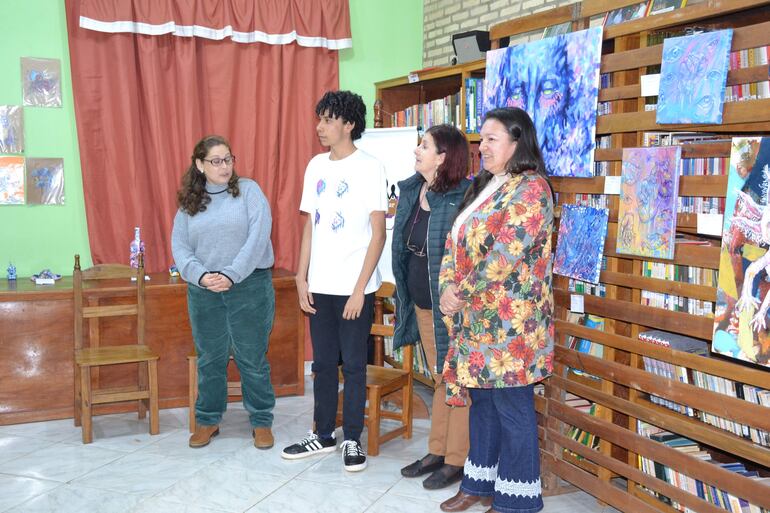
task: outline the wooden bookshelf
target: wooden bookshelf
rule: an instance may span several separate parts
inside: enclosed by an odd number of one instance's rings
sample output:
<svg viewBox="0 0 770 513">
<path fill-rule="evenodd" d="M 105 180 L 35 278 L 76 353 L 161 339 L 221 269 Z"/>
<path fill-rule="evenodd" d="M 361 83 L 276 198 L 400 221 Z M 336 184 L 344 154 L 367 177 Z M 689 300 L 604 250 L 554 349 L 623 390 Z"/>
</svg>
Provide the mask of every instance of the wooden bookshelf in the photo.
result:
<svg viewBox="0 0 770 513">
<path fill-rule="evenodd" d="M 650 401 L 650 394 L 758 429 L 770 432 L 770 408 L 645 371 L 643 359 L 647 357 L 760 388 L 770 389 L 770 371 L 717 356 L 706 358 L 639 341 L 638 334 L 649 329 L 659 329 L 711 341 L 713 318 L 641 304 L 643 290 L 715 303 L 716 287 L 644 276 L 644 260 L 719 270 L 720 240 L 712 237 L 712 246 L 677 245 L 673 261 L 665 261 L 616 253 L 618 196 L 608 196 L 610 218 L 604 254 L 608 263 L 599 280 L 607 287 L 605 297 L 584 295 L 585 313 L 605 318 L 604 331 L 566 322 L 571 292 L 566 278 L 554 275 L 557 343 L 554 374 L 546 383 L 544 397 L 535 402 L 539 415 L 544 494 L 562 493 L 559 478 L 594 495 L 597 499 L 625 512 L 679 512 L 652 494 L 661 494 L 698 513 L 727 511 L 642 470 L 638 457 L 646 457 L 765 509 L 770 508 L 770 486 L 687 454 L 637 433 L 637 419 L 697 442 L 717 460 L 734 459 L 770 478 L 770 448 Z M 608 175 L 621 175 L 622 148 L 642 146 L 645 131 L 704 132 L 730 135 L 770 135 L 770 99 L 755 99 L 724 104 L 723 124 L 716 126 L 656 125 L 654 111 L 645 111 L 645 98 L 641 97 L 640 77 L 661 63 L 662 43 L 647 43 L 649 35 L 662 31 L 676 32 L 687 27 L 734 28 L 732 52 L 770 45 L 770 0 L 705 0 L 686 7 L 608 27 L 603 34 L 601 73 L 611 73 L 611 85 L 600 89 L 599 102 L 611 102 L 612 111 L 597 118 L 597 137 L 609 137 L 609 148 L 596 148 L 595 162 L 605 162 Z M 407 77 L 377 83 L 377 95 L 387 113 L 460 91 L 462 125 L 464 129 L 465 78 L 483 76 L 484 61 L 419 73 L 419 82 L 409 83 Z M 633 0 L 587 0 L 499 24 L 489 28 L 494 48 L 501 38 L 536 32 L 551 24 L 571 21 L 575 29 L 586 28 L 607 11 L 637 2 Z M 678 196 L 685 198 L 725 198 L 727 176 L 681 176 Z M 551 179 L 558 196 L 557 217 L 562 204 L 574 203 L 578 194 L 603 195 L 605 177 Z M 731 146 L 725 142 L 703 142 L 683 146 L 682 158 L 728 158 Z M 728 87 L 768 79 L 767 65 L 730 70 Z M 569 336 L 582 338 L 605 347 L 601 358 L 567 348 Z M 564 405 L 566 391 L 597 403 L 594 417 Z M 592 449 L 565 436 L 571 425 L 589 432 L 600 438 L 599 450 Z M 697 214 L 681 213 L 677 219 L 677 231 L 686 234 L 697 233 Z M 576 374 L 569 369 L 579 369 L 600 379 L 596 380 Z M 620 489 L 617 478 L 624 480 Z"/>
</svg>

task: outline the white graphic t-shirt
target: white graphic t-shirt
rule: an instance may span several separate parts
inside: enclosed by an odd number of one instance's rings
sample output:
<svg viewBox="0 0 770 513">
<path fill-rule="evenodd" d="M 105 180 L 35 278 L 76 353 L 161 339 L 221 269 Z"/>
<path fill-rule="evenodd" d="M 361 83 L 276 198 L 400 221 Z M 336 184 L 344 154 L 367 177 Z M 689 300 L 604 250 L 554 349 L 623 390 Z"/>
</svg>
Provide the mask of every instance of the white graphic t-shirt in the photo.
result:
<svg viewBox="0 0 770 513">
<path fill-rule="evenodd" d="M 300 210 L 310 215 L 313 227 L 308 282 L 310 293 L 350 296 L 363 267 L 364 260 L 372 235 L 370 214 L 375 211 L 387 211 L 386 178 L 384 167 L 378 160 L 358 148 L 353 154 L 341 160 L 330 160 L 330 153 L 316 155 L 309 163 L 306 169 Z M 381 284 L 380 272 L 376 269 L 365 288 L 365 293 L 375 292 Z"/>
</svg>

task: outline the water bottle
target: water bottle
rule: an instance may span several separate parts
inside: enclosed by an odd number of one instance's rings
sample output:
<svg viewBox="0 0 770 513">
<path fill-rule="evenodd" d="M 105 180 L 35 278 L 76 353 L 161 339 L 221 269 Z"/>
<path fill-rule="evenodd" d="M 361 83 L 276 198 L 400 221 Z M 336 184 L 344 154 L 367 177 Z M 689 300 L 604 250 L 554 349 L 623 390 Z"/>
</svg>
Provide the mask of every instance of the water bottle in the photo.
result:
<svg viewBox="0 0 770 513">
<path fill-rule="evenodd" d="M 133 268 L 138 268 L 139 258 L 140 252 L 143 256 L 145 251 L 144 243 L 141 239 L 140 234 L 140 228 L 135 226 L 134 231 L 134 237 L 130 244 L 130 266 Z"/>
</svg>

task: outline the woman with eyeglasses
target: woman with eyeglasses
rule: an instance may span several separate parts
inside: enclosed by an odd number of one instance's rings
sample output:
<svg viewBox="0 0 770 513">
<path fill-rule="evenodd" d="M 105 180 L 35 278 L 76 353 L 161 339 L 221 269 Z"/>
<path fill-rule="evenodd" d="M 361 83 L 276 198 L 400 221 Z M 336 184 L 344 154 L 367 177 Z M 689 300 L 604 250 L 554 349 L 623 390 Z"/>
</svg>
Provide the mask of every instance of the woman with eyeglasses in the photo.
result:
<svg viewBox="0 0 770 513">
<path fill-rule="evenodd" d="M 415 175 L 398 183 L 400 194 L 394 223 L 392 243 L 392 263 L 397 289 L 397 305 L 394 347 L 422 342 L 435 384 L 431 428 L 427 455 L 402 469 L 401 474 L 406 477 L 417 477 L 431 473 L 423 482 L 425 489 L 439 489 L 460 481 L 468 449 L 468 409 L 450 409 L 446 404 L 441 372 L 448 345 L 448 335 L 439 310 L 438 276 L 446 238 L 459 205 L 470 183 L 467 179 L 469 158 L 468 144 L 463 134 L 452 125 L 439 125 L 428 128 L 415 152 Z"/>
<path fill-rule="evenodd" d="M 228 142 L 220 136 L 210 135 L 195 144 L 190 166 L 182 177 L 182 185 L 177 195 L 179 209 L 175 217 L 172 234 L 172 251 L 176 266 L 188 284 L 188 307 L 198 366 L 198 396 L 195 408 L 196 427 L 188 445 L 194 448 L 206 446 L 219 432 L 219 424 L 227 405 L 227 366 L 231 353 L 240 371 L 243 401 L 253 429 L 254 445 L 262 450 L 273 446 L 272 423 L 275 400 L 266 353 L 274 316 L 275 302 L 271 268 L 274 262 L 271 240 L 271 211 L 265 196 L 255 181 L 239 177 L 234 169 L 235 159 Z"/>
</svg>

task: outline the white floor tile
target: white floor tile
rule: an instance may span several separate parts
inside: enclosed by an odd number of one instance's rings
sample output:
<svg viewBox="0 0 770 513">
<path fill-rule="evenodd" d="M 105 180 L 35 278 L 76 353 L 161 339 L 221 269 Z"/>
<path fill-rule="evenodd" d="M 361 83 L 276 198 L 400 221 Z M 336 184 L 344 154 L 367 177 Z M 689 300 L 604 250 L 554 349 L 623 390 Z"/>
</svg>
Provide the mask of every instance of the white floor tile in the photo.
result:
<svg viewBox="0 0 770 513">
<path fill-rule="evenodd" d="M 88 488 L 69 485 L 64 485 L 49 492 L 38 496 L 9 511 L 13 513 L 80 513 L 84 512 L 95 513 L 123 513 L 128 511 L 140 501 L 140 497 Z"/>
<path fill-rule="evenodd" d="M 251 513 L 357 513 L 365 511 L 381 495 L 377 492 L 356 487 L 335 486 L 333 490 L 321 483 L 305 482 L 294 480 L 283 486 L 274 493 L 247 511 Z"/>
<path fill-rule="evenodd" d="M 127 453 L 94 447 L 90 445 L 80 445 L 57 443 L 5 463 L 0 464 L 0 473 L 45 479 L 62 482 L 67 482 L 125 456 Z"/>
<path fill-rule="evenodd" d="M 188 477 L 182 479 L 168 489 L 164 491 L 163 496 L 166 500 L 182 504 L 187 504 L 234 512 L 241 512 L 255 504 L 285 483 L 289 479 L 260 473 L 252 469 L 236 469 L 215 463 Z"/>
<path fill-rule="evenodd" d="M 365 470 L 358 472 L 347 472 L 344 468 L 341 453 L 338 451 L 301 473 L 296 479 L 304 481 L 311 481 L 328 485 L 341 486 L 349 486 L 376 491 L 385 492 L 401 478 L 400 469 L 404 464 L 397 460 L 385 458 L 368 458 L 368 465 Z"/>
<path fill-rule="evenodd" d="M 6 475 L 0 474 L 0 511 L 5 511 L 14 506 L 22 503 L 34 497 L 61 486 L 61 483 L 57 482 L 23 477 Z"/>
<path fill-rule="evenodd" d="M 10 435 L 0 436 L 0 463 L 6 462 L 31 453 L 35 451 L 49 446 L 56 442 L 48 440 Z"/>
<path fill-rule="evenodd" d="M 152 455 L 159 457 L 168 457 L 190 461 L 197 464 L 208 464 L 213 463 L 239 450 L 253 450 L 253 440 L 249 430 L 235 430 L 226 426 L 221 426 L 219 435 L 212 438 L 211 442 L 207 446 L 199 448 L 192 448 L 188 446 L 190 434 L 187 430 L 178 430 L 166 437 L 161 439 L 154 443 L 140 449 L 134 454 Z"/>
<path fill-rule="evenodd" d="M 149 435 L 149 424 L 147 420 L 142 421 L 130 420 L 122 416 L 115 418 L 111 416 L 94 417 L 93 424 L 93 441 L 89 446 L 125 452 L 132 452 L 155 442 L 171 434 L 173 430 L 167 429 L 156 435 Z M 74 444 L 82 444 L 82 437 L 79 433 L 62 441 Z M 134 419 L 136 414 L 131 414 Z"/>
<path fill-rule="evenodd" d="M 194 505 L 173 503 L 160 497 L 153 497 L 143 501 L 128 512 L 131 513 L 227 513 L 222 510 L 217 510 Z"/>
<path fill-rule="evenodd" d="M 70 438 L 75 434 L 81 434 L 81 427 L 75 427 L 73 419 L 62 419 L 58 420 L 1 426 L 0 427 L 0 437 L 8 435 L 14 435 L 45 439 L 45 440 L 58 441 Z"/>
</svg>

